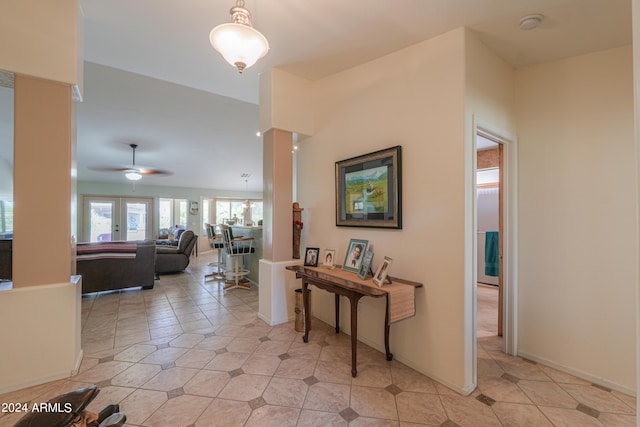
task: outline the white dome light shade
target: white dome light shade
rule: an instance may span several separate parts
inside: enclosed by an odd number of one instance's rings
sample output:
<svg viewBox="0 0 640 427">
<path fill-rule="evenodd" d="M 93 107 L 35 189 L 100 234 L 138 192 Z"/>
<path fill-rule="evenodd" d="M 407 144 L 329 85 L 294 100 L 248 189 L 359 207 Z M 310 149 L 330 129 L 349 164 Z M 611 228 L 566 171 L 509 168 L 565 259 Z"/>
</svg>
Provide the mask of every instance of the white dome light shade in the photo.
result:
<svg viewBox="0 0 640 427">
<path fill-rule="evenodd" d="M 136 171 L 134 170 L 130 170 L 132 171 L 128 171 L 125 175 L 126 178 L 132 181 L 137 181 L 141 179 L 142 177 L 142 175 Z"/>
<path fill-rule="evenodd" d="M 269 46 L 267 39 L 258 31 L 251 27 L 243 24 L 231 23 L 227 23 L 216 26 L 210 33 L 210 41 L 215 50 L 221 53 L 227 62 L 237 67 L 240 73 L 245 69 L 253 65 L 268 52 Z"/>
<path fill-rule="evenodd" d="M 233 22 L 219 25 L 210 32 L 210 41 L 213 47 L 222 54 L 226 61 L 237 68 L 241 74 L 244 69 L 253 65 L 269 51 L 269 45 L 267 39 L 258 31 L 252 27 L 250 12 L 244 6 L 246 1 L 242 0 L 236 0 L 236 5 L 230 9 L 230 14 Z"/>
</svg>

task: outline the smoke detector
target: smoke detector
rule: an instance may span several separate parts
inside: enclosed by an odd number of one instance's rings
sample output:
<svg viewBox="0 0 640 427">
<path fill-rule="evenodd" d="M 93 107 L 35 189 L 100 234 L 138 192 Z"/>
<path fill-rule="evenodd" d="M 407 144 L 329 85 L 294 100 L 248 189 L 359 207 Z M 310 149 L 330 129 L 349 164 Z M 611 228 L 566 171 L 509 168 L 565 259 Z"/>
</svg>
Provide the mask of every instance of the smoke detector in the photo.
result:
<svg viewBox="0 0 640 427">
<path fill-rule="evenodd" d="M 526 31 L 536 29 L 542 21 L 544 19 L 544 15 L 540 14 L 531 14 L 524 16 L 520 19 L 519 24 L 519 28 Z"/>
</svg>

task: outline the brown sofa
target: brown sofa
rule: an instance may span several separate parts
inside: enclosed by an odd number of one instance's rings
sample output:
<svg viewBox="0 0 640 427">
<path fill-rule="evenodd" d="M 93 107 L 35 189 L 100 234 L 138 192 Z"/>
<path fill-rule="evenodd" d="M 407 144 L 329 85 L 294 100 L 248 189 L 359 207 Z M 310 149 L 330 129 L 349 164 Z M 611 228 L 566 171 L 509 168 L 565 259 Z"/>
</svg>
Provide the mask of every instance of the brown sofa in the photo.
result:
<svg viewBox="0 0 640 427">
<path fill-rule="evenodd" d="M 77 274 L 82 276 L 82 294 L 87 293 L 128 288 L 140 286 L 144 289 L 151 289 L 154 285 L 154 277 L 156 254 L 156 246 L 153 240 L 134 242 L 107 242 L 96 244 L 78 244 L 78 258 L 76 264 Z M 124 249 L 117 250 L 119 243 Z M 105 250 L 101 251 L 102 246 Z"/>
<path fill-rule="evenodd" d="M 157 278 L 162 273 L 171 273 L 184 271 L 189 264 L 191 253 L 197 241 L 198 236 L 191 230 L 187 230 L 181 233 L 177 246 L 172 246 L 158 245 L 156 248 L 156 257 L 155 272 Z"/>
</svg>

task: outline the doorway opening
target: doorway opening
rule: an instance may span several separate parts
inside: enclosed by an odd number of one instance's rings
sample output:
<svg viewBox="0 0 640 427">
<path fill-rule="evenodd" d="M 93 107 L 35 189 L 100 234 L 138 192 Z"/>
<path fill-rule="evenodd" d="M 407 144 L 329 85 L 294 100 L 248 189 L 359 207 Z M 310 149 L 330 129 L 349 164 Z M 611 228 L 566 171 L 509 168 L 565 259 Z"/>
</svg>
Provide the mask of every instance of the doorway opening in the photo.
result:
<svg viewBox="0 0 640 427">
<path fill-rule="evenodd" d="M 474 338 L 470 344 L 473 349 L 473 357 L 470 361 L 473 365 L 473 377 L 475 381 L 477 348 L 477 313 L 479 309 L 477 298 L 478 282 L 483 276 L 479 274 L 478 270 L 482 264 L 478 262 L 478 250 L 487 250 L 484 244 L 479 248 L 480 243 L 478 235 L 481 231 L 497 231 L 498 250 L 496 255 L 495 245 L 492 249 L 497 257 L 488 271 L 495 274 L 497 261 L 497 276 L 485 275 L 499 279 L 497 285 L 491 284 L 487 286 L 497 286 L 498 290 L 496 337 L 502 337 L 496 342 L 506 354 L 517 356 L 517 284 L 516 271 L 517 221 L 517 145 L 513 136 L 498 130 L 474 117 L 473 142 L 472 180 L 474 189 L 472 196 L 478 198 L 476 186 L 484 187 L 482 183 L 477 182 L 477 170 L 494 169 L 497 162 L 497 190 L 494 177 L 486 187 L 494 189 L 485 191 L 489 193 L 497 191 L 498 205 L 498 217 L 497 230 L 480 229 L 478 221 L 479 206 L 475 198 L 473 202 L 472 215 L 473 222 L 472 233 L 469 237 L 473 240 L 471 261 L 474 267 L 469 276 L 470 280 L 473 309 L 473 326 L 471 330 Z M 491 165 L 482 164 L 478 167 L 479 158 L 477 149 L 481 150 L 485 140 L 489 149 L 498 147 Z M 495 206 L 495 194 L 493 194 L 493 206 Z M 495 227 L 495 216 L 491 228 Z"/>
<path fill-rule="evenodd" d="M 98 242 L 122 240 L 142 240 L 151 238 L 153 228 L 150 214 L 153 200 L 149 198 L 144 198 L 85 196 L 82 199 L 82 225 L 80 241 L 87 242 Z"/>
<path fill-rule="evenodd" d="M 503 150 L 500 144 L 481 135 L 476 135 L 476 226 L 477 230 L 476 249 L 477 258 L 476 285 L 476 332 L 477 338 L 496 336 L 502 336 L 502 299 L 500 270 L 500 240 L 503 234 L 501 229 L 501 188 L 500 183 L 502 158 Z"/>
</svg>

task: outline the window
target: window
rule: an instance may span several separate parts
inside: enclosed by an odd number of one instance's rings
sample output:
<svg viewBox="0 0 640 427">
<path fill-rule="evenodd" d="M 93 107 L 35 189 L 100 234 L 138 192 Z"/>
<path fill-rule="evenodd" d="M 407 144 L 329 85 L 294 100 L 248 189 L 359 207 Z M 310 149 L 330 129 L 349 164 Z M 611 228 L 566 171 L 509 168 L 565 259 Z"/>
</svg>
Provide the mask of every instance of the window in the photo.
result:
<svg viewBox="0 0 640 427">
<path fill-rule="evenodd" d="M 243 222 L 244 212 L 243 200 L 223 199 L 216 199 L 216 223 L 221 224 L 227 224 L 233 222 L 241 224 Z"/>
<path fill-rule="evenodd" d="M 257 226 L 258 221 L 263 219 L 263 202 L 259 200 L 219 199 L 216 199 L 216 223 L 221 224 L 235 223 L 242 224 L 249 222 Z"/>
<path fill-rule="evenodd" d="M 159 203 L 159 229 L 169 229 L 177 225 L 186 228 L 187 224 L 188 202 L 186 199 L 182 199 L 160 198 Z"/>
<path fill-rule="evenodd" d="M 261 201 L 254 200 L 250 200 L 250 215 L 251 221 L 254 225 L 258 225 L 259 221 L 263 221 L 263 202 Z"/>
<path fill-rule="evenodd" d="M 12 238 L 13 234 L 13 201 L 5 199 L 0 199 L 0 239 Z"/>
</svg>

